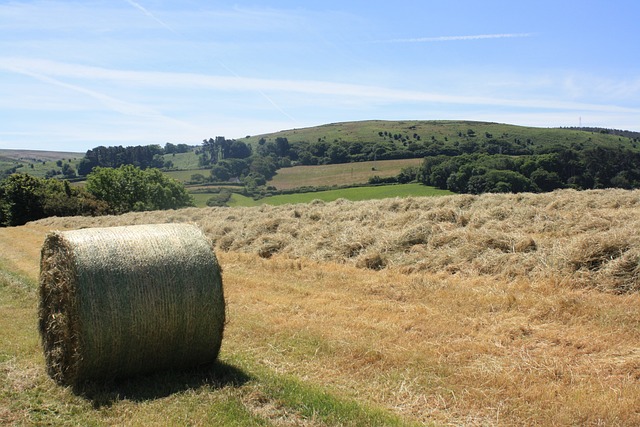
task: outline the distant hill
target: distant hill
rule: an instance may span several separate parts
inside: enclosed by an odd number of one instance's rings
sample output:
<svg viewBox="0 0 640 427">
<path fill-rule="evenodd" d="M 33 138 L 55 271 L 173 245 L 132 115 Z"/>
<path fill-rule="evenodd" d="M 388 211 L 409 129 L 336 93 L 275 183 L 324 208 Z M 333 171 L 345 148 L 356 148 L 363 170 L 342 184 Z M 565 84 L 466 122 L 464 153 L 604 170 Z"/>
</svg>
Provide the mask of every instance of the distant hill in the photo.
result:
<svg viewBox="0 0 640 427">
<path fill-rule="evenodd" d="M 488 122 L 435 120 L 417 121 L 392 121 L 370 120 L 364 121 L 333 123 L 313 127 L 285 130 L 271 133 L 249 136 L 238 139 L 255 147 L 262 138 L 268 142 L 280 137 L 287 138 L 290 143 L 302 142 L 353 143 L 394 143 L 400 146 L 407 146 L 411 143 L 436 141 L 441 145 L 459 146 L 467 141 L 485 141 L 490 140 L 503 141 L 529 148 L 533 151 L 543 151 L 561 146 L 582 145 L 584 149 L 589 145 L 626 148 L 640 151 L 640 132 L 598 128 L 539 128 Z M 0 162 L 15 164 L 39 163 L 51 161 L 81 159 L 86 153 L 32 150 L 16 150 L 0 149 Z M 190 159 L 194 153 L 185 153 Z"/>
<path fill-rule="evenodd" d="M 566 129 L 580 130 L 589 132 L 593 132 L 613 135 L 617 136 L 621 136 L 631 138 L 640 138 L 640 132 L 626 130 L 610 129 L 606 128 L 578 127 L 572 127 Z"/>
<path fill-rule="evenodd" d="M 62 167 L 63 163 L 67 163 L 75 168 L 78 162 L 84 155 L 84 153 L 37 150 L 28 150 L 0 149 L 0 178 L 15 172 L 23 172 L 38 177 L 51 176 L 55 173 L 62 173 Z"/>
<path fill-rule="evenodd" d="M 570 150 L 575 153 L 585 153 L 594 149 L 607 150 L 607 162 L 612 170 L 619 168 L 617 157 L 634 158 L 640 154 L 640 132 L 595 128 L 542 128 L 476 121 L 426 120 L 396 121 L 369 120 L 363 121 L 335 123 L 250 136 L 237 140 L 252 146 L 254 153 L 262 157 L 261 166 L 271 168 L 269 173 L 260 171 L 263 183 L 270 181 L 276 170 L 292 166 L 306 167 L 311 165 L 348 164 L 402 159 L 415 160 L 440 156 L 454 157 L 469 155 L 490 156 L 498 154 L 518 158 L 543 155 Z M 63 167 L 80 172 L 79 164 L 86 153 L 27 150 L 0 150 L 0 176 L 22 171 L 37 176 L 63 176 Z M 201 146 L 195 145 L 187 152 L 164 154 L 165 168 L 173 174 L 180 174 L 180 180 L 188 182 L 191 176 L 199 174 L 209 179 L 209 170 L 214 164 L 201 164 Z M 601 180 L 602 173 L 593 168 L 576 172 L 564 178 L 587 174 L 592 174 L 579 188 L 590 188 L 595 185 L 610 185 L 610 177 Z M 640 182 L 635 169 L 627 171 L 622 169 L 613 172 L 624 172 L 617 180 L 634 189 Z M 514 169 L 529 178 L 533 170 Z M 241 177 L 240 172 L 228 170 L 226 175 Z M 243 176 L 248 174 L 249 162 L 244 162 Z M 289 184 L 268 184 L 284 189 Z M 353 173 L 350 167 L 343 175 L 350 177 Z M 496 169 L 495 165 L 480 165 L 489 169 Z M 591 154 L 603 160 L 603 154 Z M 546 164 L 538 165 L 553 172 Z M 581 158 L 578 162 L 586 163 L 588 159 Z M 219 135 L 203 135 L 205 139 Z M 297 179 L 297 186 L 306 184 Z M 260 182 L 261 177 L 257 175 L 256 182 Z"/>
<path fill-rule="evenodd" d="M 35 150 L 24 150 L 0 149 L 0 158 L 17 161 L 28 162 L 56 161 L 58 160 L 80 158 L 84 156 L 84 153 L 72 152 L 45 151 Z"/>
<path fill-rule="evenodd" d="M 516 150 L 526 150 L 531 153 L 544 152 L 563 147 L 577 146 L 584 149 L 590 146 L 617 147 L 635 150 L 640 150 L 640 132 L 635 132 L 595 128 L 539 128 L 487 122 L 469 121 L 393 121 L 371 120 L 365 121 L 335 123 L 306 128 L 294 129 L 246 137 L 241 139 L 255 147 L 262 138 L 267 142 L 274 141 L 278 138 L 287 138 L 290 143 L 302 142 L 351 143 L 393 143 L 400 147 L 408 147 L 412 143 L 436 142 L 440 146 L 456 148 L 475 142 L 480 143 L 493 140 L 503 145 L 510 145 Z"/>
</svg>

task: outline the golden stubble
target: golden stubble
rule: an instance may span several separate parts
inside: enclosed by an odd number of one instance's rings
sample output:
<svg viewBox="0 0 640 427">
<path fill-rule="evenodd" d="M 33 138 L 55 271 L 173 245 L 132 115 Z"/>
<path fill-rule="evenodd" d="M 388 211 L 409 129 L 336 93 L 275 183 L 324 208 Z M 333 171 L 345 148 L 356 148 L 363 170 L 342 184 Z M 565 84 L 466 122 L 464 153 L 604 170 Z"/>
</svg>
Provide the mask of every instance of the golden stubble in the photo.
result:
<svg viewBox="0 0 640 427">
<path fill-rule="evenodd" d="M 640 398 L 640 361 L 638 323 L 640 308 L 637 296 L 618 296 L 574 289 L 550 280 L 534 283 L 526 281 L 492 281 L 439 274 L 404 274 L 398 271 L 365 271 L 349 266 L 276 257 L 267 261 L 248 254 L 223 254 L 230 319 L 223 351 L 246 352 L 274 370 L 293 374 L 339 390 L 364 401 L 377 403 L 414 420 L 459 424 L 532 425 L 584 423 L 590 424 L 640 421 L 636 408 Z"/>
</svg>

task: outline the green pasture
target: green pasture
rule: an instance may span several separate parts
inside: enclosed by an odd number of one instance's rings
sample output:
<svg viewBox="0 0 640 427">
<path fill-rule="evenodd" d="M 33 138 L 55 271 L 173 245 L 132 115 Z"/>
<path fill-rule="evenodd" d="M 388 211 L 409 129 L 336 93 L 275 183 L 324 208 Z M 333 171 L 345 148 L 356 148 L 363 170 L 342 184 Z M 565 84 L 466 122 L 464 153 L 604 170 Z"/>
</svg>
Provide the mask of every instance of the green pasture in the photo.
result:
<svg viewBox="0 0 640 427">
<path fill-rule="evenodd" d="M 360 187 L 314 192 L 270 196 L 256 201 L 250 198 L 237 194 L 233 194 L 229 204 L 232 206 L 256 206 L 264 204 L 275 205 L 304 203 L 308 203 L 314 200 L 322 200 L 326 202 L 334 201 L 341 198 L 353 201 L 399 197 L 422 197 L 452 195 L 450 191 L 437 189 L 414 183 L 414 184 L 389 185 L 370 187 Z"/>
</svg>

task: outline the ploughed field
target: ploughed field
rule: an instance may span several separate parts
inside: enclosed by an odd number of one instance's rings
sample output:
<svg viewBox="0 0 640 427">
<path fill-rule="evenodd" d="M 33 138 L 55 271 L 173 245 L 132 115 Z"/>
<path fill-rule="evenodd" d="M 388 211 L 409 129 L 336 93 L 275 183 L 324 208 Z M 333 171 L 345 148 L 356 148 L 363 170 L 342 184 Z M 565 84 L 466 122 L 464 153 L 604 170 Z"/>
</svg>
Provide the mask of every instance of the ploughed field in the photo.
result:
<svg viewBox="0 0 640 427">
<path fill-rule="evenodd" d="M 50 218 L 15 228 L 0 229 L 1 284 L 0 291 L 0 423 L 104 424 L 223 423 L 241 425 L 640 425 L 640 191 L 607 190 L 580 192 L 567 190 L 545 194 L 491 195 L 393 199 L 359 202 L 346 201 L 246 208 L 196 208 L 95 218 Z M 47 377 L 36 328 L 39 249 L 48 230 L 167 222 L 196 222 L 213 241 L 223 272 L 228 318 L 220 356 L 222 368 L 180 376 L 160 375 L 79 392 L 60 387 Z"/>
</svg>

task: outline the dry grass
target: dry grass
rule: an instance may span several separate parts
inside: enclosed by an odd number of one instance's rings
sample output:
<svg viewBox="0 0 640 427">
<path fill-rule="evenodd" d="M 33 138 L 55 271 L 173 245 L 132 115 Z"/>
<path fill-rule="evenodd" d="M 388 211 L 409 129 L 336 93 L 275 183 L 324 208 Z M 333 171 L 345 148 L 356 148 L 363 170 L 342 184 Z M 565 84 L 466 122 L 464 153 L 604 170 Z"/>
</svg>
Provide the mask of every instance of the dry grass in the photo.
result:
<svg viewBox="0 0 640 427">
<path fill-rule="evenodd" d="M 640 191 L 607 190 L 582 192 L 564 191 L 544 194 L 495 195 L 392 199 L 362 202 L 340 200 L 330 203 L 318 201 L 306 205 L 264 206 L 253 208 L 233 208 L 185 209 L 171 212 L 135 213 L 115 217 L 59 219 L 45 219 L 36 224 L 48 227 L 75 227 L 174 222 L 195 222 L 213 239 L 218 249 L 224 251 L 255 253 L 267 258 L 277 253 L 291 257 L 350 264 L 377 269 L 385 267 L 400 268 L 407 273 L 444 271 L 474 277 L 479 275 L 510 279 L 560 277 L 577 285 L 623 293 L 640 289 L 639 273 L 636 262 L 640 257 Z"/>
<path fill-rule="evenodd" d="M 105 218 L 49 219 L 15 229 L 0 230 L 0 243 L 16 241 L 25 246 L 37 243 L 36 234 L 55 228 L 159 222 L 197 222 L 218 245 L 218 256 L 224 269 L 229 321 L 221 354 L 252 360 L 276 372 L 292 374 L 306 381 L 326 386 L 362 402 L 381 405 L 411 421 L 449 425 L 640 425 L 640 296 L 638 292 L 638 231 L 640 192 L 609 190 L 586 192 L 565 191 L 542 195 L 495 195 L 402 199 L 355 203 L 344 201 L 278 207 L 193 209 Z M 283 413 L 249 399 L 245 405 L 268 416 L 276 426 Z M 12 266 L 23 266 L 30 275 L 29 263 L 16 256 Z"/>
<path fill-rule="evenodd" d="M 373 401 L 416 421 L 458 425 L 633 425 L 640 422 L 640 404 L 639 299 L 637 295 L 623 297 L 600 292 L 572 289 L 549 280 L 533 283 L 523 280 L 511 282 L 457 277 L 444 274 L 404 274 L 396 270 L 377 272 L 336 264 L 294 260 L 279 256 L 257 262 L 255 256 L 235 253 L 222 257 L 231 282 L 230 305 L 235 308 L 226 346 L 242 349 L 274 369 L 295 374 L 318 383 L 329 384 L 364 401 Z"/>
</svg>

